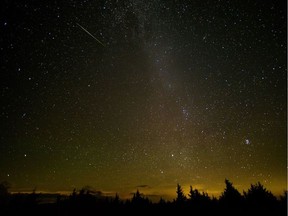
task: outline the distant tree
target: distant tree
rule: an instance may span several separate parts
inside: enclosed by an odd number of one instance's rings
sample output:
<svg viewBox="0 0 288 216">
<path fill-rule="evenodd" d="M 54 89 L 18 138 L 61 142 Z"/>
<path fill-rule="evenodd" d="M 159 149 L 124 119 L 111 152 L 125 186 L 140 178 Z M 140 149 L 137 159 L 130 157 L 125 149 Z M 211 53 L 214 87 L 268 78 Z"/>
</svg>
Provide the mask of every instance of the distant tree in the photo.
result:
<svg viewBox="0 0 288 216">
<path fill-rule="evenodd" d="M 281 210 L 287 214 L 287 202 L 288 204 L 287 195 L 287 190 L 285 190 L 283 195 L 280 196 L 280 202 Z"/>
<path fill-rule="evenodd" d="M 86 194 L 84 195 L 95 194 L 96 193 L 91 186 L 87 185 L 85 186 L 80 190 L 80 194 Z M 98 191 L 97 193 L 99 193 Z"/>
<path fill-rule="evenodd" d="M 196 189 L 194 189 L 194 191 L 192 186 L 190 186 L 190 190 L 188 196 L 189 196 L 189 200 L 194 201 L 192 200 L 196 200 L 199 196 L 200 194 L 198 190 Z"/>
<path fill-rule="evenodd" d="M 193 189 L 192 185 L 191 187 L 190 185 L 190 190 L 188 195 L 189 197 L 189 199 L 188 200 L 192 202 L 198 203 L 200 202 L 209 201 L 210 199 L 210 198 L 207 193 L 204 192 L 200 193 L 197 189 Z"/>
<path fill-rule="evenodd" d="M 250 189 L 249 188 L 247 192 L 244 191 L 244 196 L 246 200 L 250 203 L 252 203 L 255 205 L 260 205 L 262 206 L 268 204 L 272 204 L 276 202 L 276 197 L 269 191 L 259 182 L 253 185 L 252 183 Z"/>
<path fill-rule="evenodd" d="M 0 196 L 3 197 L 1 196 L 6 196 L 10 193 L 8 191 L 10 187 L 10 184 L 6 181 L 4 181 L 0 183 Z"/>
<path fill-rule="evenodd" d="M 287 204 L 287 190 L 285 190 L 283 195 L 280 196 L 280 201 Z"/>
<path fill-rule="evenodd" d="M 118 193 L 116 193 L 115 196 L 114 200 L 118 202 L 120 201 L 120 199 Z"/>
<path fill-rule="evenodd" d="M 9 193 L 10 184 L 6 181 L 4 181 L 0 183 L 0 205 L 6 204 L 8 200 L 10 194 Z"/>
<path fill-rule="evenodd" d="M 74 202 L 76 200 L 77 196 L 77 191 L 75 187 L 69 197 L 70 200 Z"/>
<path fill-rule="evenodd" d="M 39 193 L 38 195 L 36 192 L 36 188 L 34 188 L 31 194 L 28 195 L 27 200 L 26 200 L 28 205 L 34 205 L 38 204 Z"/>
<path fill-rule="evenodd" d="M 177 203 L 184 203 L 186 201 L 186 197 L 180 184 L 177 184 L 176 195 L 177 193 L 176 202 Z"/>
<path fill-rule="evenodd" d="M 211 200 L 208 194 L 209 193 L 202 192 L 201 198 L 203 199 L 201 200 L 206 200 L 207 201 Z"/>
<path fill-rule="evenodd" d="M 133 202 L 138 201 L 142 199 L 142 197 L 138 189 L 137 188 L 136 194 L 135 192 L 132 199 L 132 202 L 135 201 Z"/>
<path fill-rule="evenodd" d="M 136 194 L 135 192 L 131 201 L 132 204 L 136 206 L 139 205 L 144 205 L 149 203 L 149 200 L 148 199 L 143 197 L 139 191 L 137 188 Z"/>
<path fill-rule="evenodd" d="M 224 191 L 220 197 L 219 200 L 226 203 L 233 204 L 240 203 L 242 199 L 242 196 L 238 190 L 234 187 L 232 182 L 231 182 L 227 179 L 225 179 L 225 181 L 226 187 Z"/>
<path fill-rule="evenodd" d="M 61 196 L 62 195 L 58 194 L 56 199 L 56 203 L 59 204 L 61 201 Z"/>
<path fill-rule="evenodd" d="M 163 205 L 167 204 L 166 203 L 166 201 L 161 197 L 158 204 Z"/>
<path fill-rule="evenodd" d="M 113 200 L 113 204 L 118 205 L 120 203 L 120 199 L 118 193 L 116 193 L 114 199 Z"/>
</svg>

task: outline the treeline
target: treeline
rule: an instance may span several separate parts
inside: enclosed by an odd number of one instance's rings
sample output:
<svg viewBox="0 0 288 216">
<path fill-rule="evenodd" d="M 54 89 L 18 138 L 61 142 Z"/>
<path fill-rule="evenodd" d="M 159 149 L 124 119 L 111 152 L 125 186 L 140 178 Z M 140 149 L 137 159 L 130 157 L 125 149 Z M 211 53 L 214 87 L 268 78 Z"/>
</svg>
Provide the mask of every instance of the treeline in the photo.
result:
<svg viewBox="0 0 288 216">
<path fill-rule="evenodd" d="M 125 215 L 186 215 L 261 215 L 271 215 L 276 216 L 287 215 L 287 191 L 278 199 L 259 182 L 251 185 L 249 189 L 241 194 L 227 178 L 225 181 L 226 186 L 223 192 L 219 198 L 211 197 L 206 193 L 198 191 L 191 186 L 189 193 L 186 197 L 180 184 L 176 186 L 176 198 L 172 201 L 167 201 L 161 198 L 158 203 L 153 203 L 144 195 L 137 190 L 131 199 L 127 200 L 121 200 L 117 193 L 114 198 L 103 196 L 100 191 L 96 192 L 87 187 L 85 187 L 78 191 L 75 188 L 69 196 L 58 196 L 56 201 L 51 203 L 41 203 L 40 194 L 37 194 L 35 190 L 29 194 L 9 194 L 9 184 L 5 182 L 0 184 L 0 215 L 93 215 L 110 215 L 114 214 Z"/>
</svg>

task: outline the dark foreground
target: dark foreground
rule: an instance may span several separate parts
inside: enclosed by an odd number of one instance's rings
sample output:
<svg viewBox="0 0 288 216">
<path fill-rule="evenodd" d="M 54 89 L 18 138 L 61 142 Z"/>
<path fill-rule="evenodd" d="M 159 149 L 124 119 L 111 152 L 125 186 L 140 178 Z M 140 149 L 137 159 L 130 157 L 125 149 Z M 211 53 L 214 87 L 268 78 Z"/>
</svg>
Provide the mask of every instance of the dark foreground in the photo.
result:
<svg viewBox="0 0 288 216">
<path fill-rule="evenodd" d="M 74 190 L 69 196 L 58 195 L 57 199 L 49 203 L 43 201 L 43 196 L 35 191 L 29 194 L 10 194 L 2 184 L 0 188 L 0 215 L 62 215 L 85 215 L 89 216 L 96 215 L 186 215 L 212 215 L 227 216 L 234 215 L 238 216 L 243 215 L 254 216 L 258 215 L 265 216 L 287 216 L 287 191 L 278 199 L 270 192 L 265 189 L 260 183 L 252 185 L 250 189 L 242 195 L 233 187 L 232 183 L 226 180 L 226 187 L 219 199 L 209 197 L 207 193 L 201 193 L 196 189 L 190 188 L 190 192 L 186 198 L 180 185 L 177 185 L 176 195 L 176 199 L 171 202 L 160 199 L 158 203 L 153 203 L 138 191 L 134 195 L 132 199 L 123 201 L 119 198 L 117 193 L 115 197 L 103 197 L 101 193 L 92 191 L 84 188 L 79 191 Z"/>
<path fill-rule="evenodd" d="M 182 205 L 174 203 L 141 204 L 127 203 L 91 202 L 80 203 L 68 201 L 66 202 L 53 203 L 47 204 L 23 205 L 23 204 L 7 206 L 1 209 L 1 215 L 74 215 L 252 215 L 271 215 L 275 216 L 286 215 L 286 207 L 280 203 L 276 203 L 272 205 L 256 206 L 247 204 L 239 205 L 233 205 L 231 206 L 214 202 L 199 205 L 193 204 L 184 204 Z"/>
</svg>

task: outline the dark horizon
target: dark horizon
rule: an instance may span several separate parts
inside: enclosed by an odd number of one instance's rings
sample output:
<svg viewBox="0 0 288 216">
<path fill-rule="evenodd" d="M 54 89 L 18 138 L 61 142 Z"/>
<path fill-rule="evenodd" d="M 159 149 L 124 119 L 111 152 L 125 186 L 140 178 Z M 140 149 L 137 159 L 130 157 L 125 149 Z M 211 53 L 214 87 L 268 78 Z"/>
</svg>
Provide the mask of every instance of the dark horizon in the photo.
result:
<svg viewBox="0 0 288 216">
<path fill-rule="evenodd" d="M 188 195 L 185 194 L 181 185 L 177 184 L 175 192 L 175 198 L 170 201 L 162 198 L 153 201 L 150 197 L 146 196 L 138 190 L 132 194 L 132 197 L 128 199 L 121 199 L 118 194 L 108 197 L 104 195 L 99 191 L 93 191 L 90 187 L 85 187 L 80 190 L 74 189 L 70 195 L 59 195 L 53 199 L 53 194 L 45 195 L 34 191 L 28 194 L 12 194 L 8 192 L 8 183 L 0 183 L 0 213 L 8 213 L 11 215 L 17 214 L 26 215 L 87 215 L 91 215 L 98 212 L 125 214 L 130 214 L 135 215 L 135 210 L 142 215 L 149 215 L 153 214 L 166 215 L 171 215 L 172 212 L 177 213 L 209 215 L 213 213 L 217 215 L 265 215 L 286 215 L 287 211 L 287 189 L 281 197 L 277 198 L 259 182 L 255 184 L 251 184 L 250 188 L 242 194 L 234 187 L 233 183 L 225 178 L 225 188 L 219 198 L 211 197 L 206 192 L 201 192 L 191 186 Z"/>
<path fill-rule="evenodd" d="M 61 196 L 68 197 L 72 195 L 75 190 L 78 194 L 82 190 L 88 190 L 93 194 L 98 194 L 97 196 L 105 198 L 105 197 L 110 198 L 114 198 L 116 194 L 119 196 L 120 200 L 124 201 L 131 200 L 138 190 L 142 196 L 149 199 L 151 202 L 156 203 L 161 199 L 171 202 L 175 199 L 176 193 L 174 190 L 174 196 L 170 194 L 147 194 L 143 193 L 148 185 L 141 185 L 137 186 L 134 190 L 127 193 L 120 194 L 119 192 L 115 191 L 104 191 L 98 190 L 88 185 L 78 188 L 74 188 L 69 191 L 45 191 L 37 190 L 37 186 L 32 188 L 23 190 L 17 190 L 13 189 L 9 183 L 7 182 L 10 186 L 9 187 L 9 193 L 14 194 L 27 194 L 35 193 L 43 196 L 45 201 L 45 195 L 49 195 L 49 198 L 54 197 L 53 202 L 57 201 L 57 196 Z M 225 188 L 225 184 L 223 180 L 223 190 L 218 195 L 210 194 L 206 191 L 200 189 L 193 186 L 193 188 L 197 190 L 201 193 L 205 193 L 211 198 L 219 199 L 223 194 Z M 287 190 L 287 188 L 283 188 L 282 192 L 278 194 L 273 192 L 266 188 L 270 192 L 279 200 L 284 197 Z M 190 187 L 193 185 L 189 185 L 189 188 L 185 188 L 181 187 L 186 198 L 189 193 Z M 249 188 L 238 192 L 243 196 L 247 192 Z M 260 181 L 253 183 L 252 182 L 249 186 L 258 184 L 259 183 L 262 185 Z M 175 185 L 175 189 L 178 187 Z M 43 200 L 41 198 L 42 202 L 43 204 Z"/>
</svg>

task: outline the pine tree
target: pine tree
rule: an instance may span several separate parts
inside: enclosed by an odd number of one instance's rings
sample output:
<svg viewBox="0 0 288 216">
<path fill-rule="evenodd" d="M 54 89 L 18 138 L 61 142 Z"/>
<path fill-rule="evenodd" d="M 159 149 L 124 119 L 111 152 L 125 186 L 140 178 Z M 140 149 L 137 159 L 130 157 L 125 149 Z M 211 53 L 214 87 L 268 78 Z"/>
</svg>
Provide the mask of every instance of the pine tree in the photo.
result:
<svg viewBox="0 0 288 216">
<path fill-rule="evenodd" d="M 219 200 L 228 203 L 240 203 L 241 199 L 242 201 L 242 196 L 238 190 L 234 187 L 232 182 L 231 182 L 227 179 L 225 179 L 225 181 L 226 187 L 224 191 L 220 197 Z"/>
<path fill-rule="evenodd" d="M 250 202 L 259 204 L 261 203 L 263 204 L 268 203 L 272 203 L 276 201 L 276 197 L 269 191 L 259 182 L 256 184 L 251 184 L 251 186 L 249 190 L 248 188 L 248 192 L 244 192 L 244 195 L 247 201 Z"/>
<path fill-rule="evenodd" d="M 177 203 L 184 203 L 186 201 L 186 197 L 180 184 L 177 184 L 177 188 L 176 191 L 177 195 L 176 200 Z"/>
</svg>

